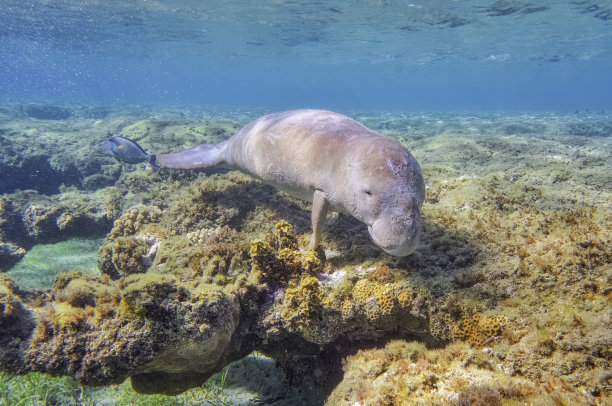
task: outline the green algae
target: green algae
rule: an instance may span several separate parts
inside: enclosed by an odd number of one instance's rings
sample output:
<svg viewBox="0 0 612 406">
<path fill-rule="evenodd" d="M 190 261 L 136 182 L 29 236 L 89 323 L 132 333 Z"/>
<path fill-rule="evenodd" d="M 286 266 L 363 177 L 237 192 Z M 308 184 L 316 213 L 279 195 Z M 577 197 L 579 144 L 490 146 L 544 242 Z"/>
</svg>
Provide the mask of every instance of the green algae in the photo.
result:
<svg viewBox="0 0 612 406">
<path fill-rule="evenodd" d="M 43 244 L 35 246 L 13 267 L 5 274 L 10 278 L 16 281 L 20 288 L 25 289 L 51 288 L 57 273 L 79 269 L 91 273 L 98 273 L 97 261 L 98 250 L 102 243 L 103 239 L 72 239 L 52 244 Z"/>
</svg>

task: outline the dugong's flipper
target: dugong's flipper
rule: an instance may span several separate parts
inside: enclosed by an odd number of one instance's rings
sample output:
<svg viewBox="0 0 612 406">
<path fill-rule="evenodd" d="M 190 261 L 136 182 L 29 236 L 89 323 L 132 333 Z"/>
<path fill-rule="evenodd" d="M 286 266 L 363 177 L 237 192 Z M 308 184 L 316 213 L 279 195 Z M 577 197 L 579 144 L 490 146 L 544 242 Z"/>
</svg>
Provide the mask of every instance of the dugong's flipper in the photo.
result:
<svg viewBox="0 0 612 406">
<path fill-rule="evenodd" d="M 319 245 L 321 237 L 321 232 L 325 223 L 328 210 L 330 206 L 322 192 L 318 190 L 314 192 L 311 217 L 313 232 L 309 245 L 308 249 L 313 250 Z"/>
<path fill-rule="evenodd" d="M 155 157 L 155 161 L 159 166 L 169 168 L 188 169 L 209 167 L 219 164 L 224 160 L 223 155 L 227 142 L 222 142 L 218 144 L 202 144 L 193 148 L 176 153 L 164 154 L 157 154 Z"/>
</svg>

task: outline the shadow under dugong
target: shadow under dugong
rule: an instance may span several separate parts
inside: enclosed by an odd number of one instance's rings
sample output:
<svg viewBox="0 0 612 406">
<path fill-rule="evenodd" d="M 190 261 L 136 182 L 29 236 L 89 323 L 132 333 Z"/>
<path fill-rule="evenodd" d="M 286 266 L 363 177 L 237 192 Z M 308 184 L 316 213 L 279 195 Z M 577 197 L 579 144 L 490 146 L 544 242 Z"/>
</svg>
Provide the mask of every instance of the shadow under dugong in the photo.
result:
<svg viewBox="0 0 612 406">
<path fill-rule="evenodd" d="M 295 197 L 312 202 L 312 223 L 313 233 L 308 249 L 314 249 L 319 245 L 322 228 L 329 208 L 351 215 L 366 224 L 374 243 L 388 253 L 397 256 L 406 256 L 414 251 L 418 240 L 425 189 L 421 170 L 415 158 L 397 141 L 382 136 L 347 117 L 333 112 L 317 110 L 296 110 L 267 115 L 248 124 L 228 140 L 217 144 L 204 144 L 181 152 L 155 155 L 154 162 L 164 168 L 202 168 L 216 165 L 240 170 Z"/>
</svg>

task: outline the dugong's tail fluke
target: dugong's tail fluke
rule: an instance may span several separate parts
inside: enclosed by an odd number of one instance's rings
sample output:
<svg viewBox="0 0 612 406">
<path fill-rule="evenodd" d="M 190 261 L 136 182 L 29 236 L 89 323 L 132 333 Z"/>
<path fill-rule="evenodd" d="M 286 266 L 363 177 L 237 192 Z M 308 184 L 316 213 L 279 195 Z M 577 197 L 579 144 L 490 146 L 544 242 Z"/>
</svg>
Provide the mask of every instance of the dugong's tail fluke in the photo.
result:
<svg viewBox="0 0 612 406">
<path fill-rule="evenodd" d="M 227 142 L 222 142 L 218 144 L 202 144 L 193 148 L 176 153 L 164 154 L 158 154 L 154 156 L 154 162 L 160 166 L 168 168 L 187 169 L 210 167 L 218 164 L 223 161 L 223 154 Z"/>
</svg>

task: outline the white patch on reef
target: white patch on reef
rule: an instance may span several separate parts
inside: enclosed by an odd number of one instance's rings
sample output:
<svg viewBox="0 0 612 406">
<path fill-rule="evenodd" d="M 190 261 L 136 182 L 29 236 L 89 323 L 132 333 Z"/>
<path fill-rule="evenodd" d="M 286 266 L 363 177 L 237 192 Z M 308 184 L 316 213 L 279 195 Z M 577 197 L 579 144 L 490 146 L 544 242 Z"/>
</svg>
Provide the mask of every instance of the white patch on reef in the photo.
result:
<svg viewBox="0 0 612 406">
<path fill-rule="evenodd" d="M 161 244 L 161 239 L 155 235 L 145 234 L 142 238 L 143 242 L 144 241 L 149 245 L 149 249 L 146 255 L 142 257 L 142 260 L 145 265 L 150 267 L 152 265 Z"/>
<path fill-rule="evenodd" d="M 362 266 L 359 266 L 355 268 L 355 270 L 358 274 L 358 275 L 362 277 L 366 275 L 368 273 L 373 271 L 377 269 L 376 267 L 371 267 L 364 270 Z"/>
<path fill-rule="evenodd" d="M 322 285 L 332 285 L 337 284 L 344 278 L 346 274 L 346 270 L 339 270 L 331 274 L 321 274 L 317 275 L 317 277 Z"/>
<path fill-rule="evenodd" d="M 341 256 L 341 254 L 339 251 L 335 251 L 328 249 L 325 250 L 325 256 L 327 260 L 337 258 Z"/>
</svg>

